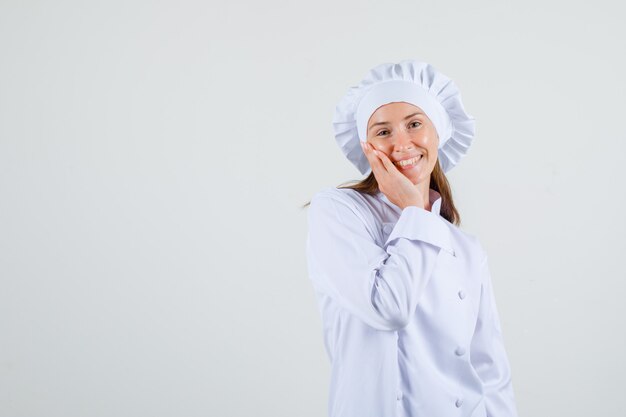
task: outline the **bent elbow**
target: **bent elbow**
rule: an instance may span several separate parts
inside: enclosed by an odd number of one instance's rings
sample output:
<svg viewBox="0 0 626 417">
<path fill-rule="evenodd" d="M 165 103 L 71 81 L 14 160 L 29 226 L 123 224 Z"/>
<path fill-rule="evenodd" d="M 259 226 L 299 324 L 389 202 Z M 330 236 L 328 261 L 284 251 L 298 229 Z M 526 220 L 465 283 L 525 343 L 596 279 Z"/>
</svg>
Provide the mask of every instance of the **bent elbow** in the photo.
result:
<svg viewBox="0 0 626 417">
<path fill-rule="evenodd" d="M 413 312 L 411 308 L 411 300 L 404 294 L 394 290 L 388 286 L 384 280 L 379 280 L 377 284 L 374 288 L 371 297 L 371 305 L 389 330 L 395 331 L 404 329 L 410 322 Z"/>
<path fill-rule="evenodd" d="M 407 327 L 410 321 L 410 315 L 408 314 L 400 314 L 396 316 L 389 320 L 389 323 L 391 330 L 397 331 L 402 330 Z"/>
<path fill-rule="evenodd" d="M 386 330 L 395 331 L 401 330 L 408 326 L 410 322 L 411 318 L 411 314 L 409 310 L 405 308 L 401 308 L 396 305 L 392 308 L 388 308 L 382 309 L 375 304 L 373 306 L 384 323 Z"/>
</svg>

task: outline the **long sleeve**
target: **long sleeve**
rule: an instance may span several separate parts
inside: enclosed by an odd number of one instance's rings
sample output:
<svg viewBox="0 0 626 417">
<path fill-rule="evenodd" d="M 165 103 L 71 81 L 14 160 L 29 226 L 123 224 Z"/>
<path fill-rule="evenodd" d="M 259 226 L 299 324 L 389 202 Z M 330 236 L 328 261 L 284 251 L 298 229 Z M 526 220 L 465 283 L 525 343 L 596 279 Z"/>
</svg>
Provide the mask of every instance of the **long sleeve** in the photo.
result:
<svg viewBox="0 0 626 417">
<path fill-rule="evenodd" d="M 510 367 L 506 352 L 488 264 L 488 257 L 484 255 L 481 265 L 481 274 L 482 284 L 479 315 L 471 344 L 470 360 L 483 383 L 484 394 L 487 417 L 518 417 L 517 413 Z"/>
<path fill-rule="evenodd" d="M 439 216 L 416 206 L 409 206 L 404 208 L 394 228 L 382 247 L 377 244 L 367 225 L 366 217 L 349 204 L 327 195 L 315 195 L 309 208 L 307 247 L 307 258 L 310 277 L 319 288 L 337 301 L 343 307 L 373 328 L 391 331 L 401 329 L 407 325 L 431 276 L 441 248 L 451 252 L 450 230 Z"/>
</svg>

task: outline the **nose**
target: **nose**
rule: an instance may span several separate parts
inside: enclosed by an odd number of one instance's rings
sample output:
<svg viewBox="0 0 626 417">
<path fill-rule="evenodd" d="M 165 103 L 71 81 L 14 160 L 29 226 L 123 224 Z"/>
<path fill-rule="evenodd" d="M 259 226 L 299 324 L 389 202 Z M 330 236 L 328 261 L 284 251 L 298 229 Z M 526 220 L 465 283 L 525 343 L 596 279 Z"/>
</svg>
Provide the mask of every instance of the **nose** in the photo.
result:
<svg viewBox="0 0 626 417">
<path fill-rule="evenodd" d="M 414 147 L 410 133 L 406 131 L 401 131 L 396 135 L 396 139 L 394 143 L 394 149 L 399 152 L 412 150 Z"/>
</svg>

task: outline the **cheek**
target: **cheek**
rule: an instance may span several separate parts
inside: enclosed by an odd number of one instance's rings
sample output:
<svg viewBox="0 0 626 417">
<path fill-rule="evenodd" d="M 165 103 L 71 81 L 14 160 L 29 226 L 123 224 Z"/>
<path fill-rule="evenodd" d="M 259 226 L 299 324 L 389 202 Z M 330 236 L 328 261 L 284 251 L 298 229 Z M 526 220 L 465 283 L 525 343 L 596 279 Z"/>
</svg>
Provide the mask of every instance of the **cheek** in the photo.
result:
<svg viewBox="0 0 626 417">
<path fill-rule="evenodd" d="M 437 151 L 439 142 L 436 132 L 432 132 L 434 133 L 430 133 L 427 135 L 426 146 L 430 153 L 434 153 Z"/>
<path fill-rule="evenodd" d="M 371 140 L 373 141 L 369 141 L 375 148 L 384 152 L 389 155 L 389 152 L 392 147 L 390 144 L 380 140 Z"/>
<path fill-rule="evenodd" d="M 425 144 L 426 149 L 429 156 L 429 162 L 432 166 L 433 165 L 438 157 L 438 140 L 436 136 L 434 137 L 431 136 L 428 141 Z"/>
</svg>

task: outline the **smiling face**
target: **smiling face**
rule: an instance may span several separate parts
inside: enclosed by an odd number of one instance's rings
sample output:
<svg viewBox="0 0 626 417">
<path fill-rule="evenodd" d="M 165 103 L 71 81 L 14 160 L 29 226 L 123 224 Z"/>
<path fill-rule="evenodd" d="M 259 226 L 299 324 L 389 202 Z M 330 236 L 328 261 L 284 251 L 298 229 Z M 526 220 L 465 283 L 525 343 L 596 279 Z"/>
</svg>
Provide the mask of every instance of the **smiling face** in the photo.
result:
<svg viewBox="0 0 626 417">
<path fill-rule="evenodd" d="M 384 152 L 400 171 L 415 184 L 423 182 L 428 186 L 430 182 L 430 175 L 437 161 L 439 140 L 437 132 L 431 121 L 419 107 L 405 102 L 394 102 L 379 107 L 370 117 L 367 127 L 367 141 L 380 151 Z"/>
</svg>

